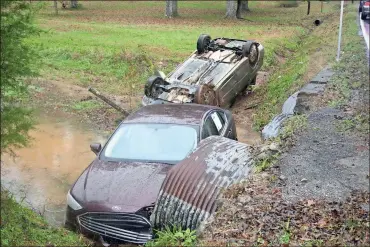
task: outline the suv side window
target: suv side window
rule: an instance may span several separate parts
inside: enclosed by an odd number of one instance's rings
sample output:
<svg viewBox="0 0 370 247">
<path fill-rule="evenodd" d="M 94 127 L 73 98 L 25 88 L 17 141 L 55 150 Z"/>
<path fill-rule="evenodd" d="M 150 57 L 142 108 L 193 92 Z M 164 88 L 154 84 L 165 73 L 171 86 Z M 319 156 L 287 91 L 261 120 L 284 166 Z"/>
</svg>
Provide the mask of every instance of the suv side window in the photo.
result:
<svg viewBox="0 0 370 247">
<path fill-rule="evenodd" d="M 214 111 L 216 112 L 212 112 L 207 118 L 203 126 L 202 135 L 202 139 L 204 139 L 212 135 L 220 135 L 223 130 L 224 126 L 225 126 L 225 122 L 224 118 L 219 114 L 221 113 Z"/>
</svg>

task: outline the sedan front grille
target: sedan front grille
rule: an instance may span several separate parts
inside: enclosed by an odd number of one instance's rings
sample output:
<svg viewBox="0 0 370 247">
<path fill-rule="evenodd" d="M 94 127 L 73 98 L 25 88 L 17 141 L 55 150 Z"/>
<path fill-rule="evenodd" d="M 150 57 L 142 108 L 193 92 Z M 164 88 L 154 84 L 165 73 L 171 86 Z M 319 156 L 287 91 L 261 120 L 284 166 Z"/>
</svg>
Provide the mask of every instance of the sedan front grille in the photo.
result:
<svg viewBox="0 0 370 247">
<path fill-rule="evenodd" d="M 143 244 L 152 239 L 152 230 L 150 222 L 144 217 L 140 215 L 127 213 L 112 213 L 92 212 L 88 212 L 77 217 L 79 224 L 84 228 L 90 231 L 101 235 L 107 237 L 127 242 L 139 244 Z"/>
</svg>

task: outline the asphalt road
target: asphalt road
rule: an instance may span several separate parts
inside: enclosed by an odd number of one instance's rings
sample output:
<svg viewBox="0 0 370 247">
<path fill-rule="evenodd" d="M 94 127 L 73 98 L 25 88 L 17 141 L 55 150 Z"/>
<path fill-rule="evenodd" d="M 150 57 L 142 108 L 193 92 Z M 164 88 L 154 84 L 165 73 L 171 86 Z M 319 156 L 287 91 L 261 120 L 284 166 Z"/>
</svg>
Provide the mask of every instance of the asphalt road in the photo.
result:
<svg viewBox="0 0 370 247">
<path fill-rule="evenodd" d="M 309 114 L 307 130 L 298 137 L 295 145 L 289 152 L 284 154 L 278 164 L 281 173 L 280 180 L 283 181 L 283 198 L 288 201 L 295 201 L 303 199 L 324 199 L 337 201 L 344 200 L 353 190 L 362 190 L 369 191 L 369 158 L 368 139 L 361 134 L 354 131 L 346 132 L 337 128 L 350 115 L 343 109 L 336 109 L 329 107 L 324 107 L 315 112 Z M 362 21 L 358 16 L 358 20 L 361 27 L 360 33 L 364 38 L 368 49 L 367 54 L 369 57 L 369 20 Z M 353 89 L 348 107 L 360 104 L 362 100 L 368 103 L 368 98 L 360 96 L 359 89 Z M 350 80 L 357 81 L 355 77 Z"/>
</svg>

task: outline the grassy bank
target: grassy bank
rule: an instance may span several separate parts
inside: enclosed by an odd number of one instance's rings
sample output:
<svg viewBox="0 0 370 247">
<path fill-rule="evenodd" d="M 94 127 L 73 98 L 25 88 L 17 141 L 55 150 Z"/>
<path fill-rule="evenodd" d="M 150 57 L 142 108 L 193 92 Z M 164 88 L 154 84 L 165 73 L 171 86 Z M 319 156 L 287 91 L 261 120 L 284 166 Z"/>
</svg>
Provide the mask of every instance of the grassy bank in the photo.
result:
<svg viewBox="0 0 370 247">
<path fill-rule="evenodd" d="M 286 99 L 316 75 L 324 66 L 334 64 L 337 46 L 337 39 L 339 22 L 338 19 L 338 12 L 326 15 L 322 24 L 318 27 L 312 28 L 306 36 L 296 43 L 296 48 L 293 54 L 288 58 L 286 63 L 281 66 L 276 72 L 272 74 L 268 83 L 257 90 L 256 95 L 256 99 L 263 99 L 261 104 L 256 109 L 256 114 L 254 118 L 255 129 L 259 129 L 265 125 L 273 116 L 281 112 L 282 105 Z M 350 44 L 353 40 L 352 36 L 357 36 L 357 27 L 355 22 L 357 13 L 357 5 L 348 4 L 345 8 L 344 15 L 344 20 L 342 45 Z M 356 31 L 352 32 L 355 27 Z"/>
<path fill-rule="evenodd" d="M 83 237 L 75 233 L 69 231 L 63 228 L 53 228 L 47 225 L 44 219 L 31 210 L 17 203 L 7 191 L 3 190 L 1 192 L 1 246 L 80 246 L 87 246 L 88 244 Z"/>
<path fill-rule="evenodd" d="M 52 3 L 46 3 L 46 7 L 39 16 L 38 24 L 47 32 L 29 42 L 41 47 L 45 64 L 42 75 L 45 79 L 51 79 L 62 80 L 69 83 L 85 86 L 92 85 L 108 93 L 127 95 L 135 93 L 142 93 L 142 85 L 156 68 L 168 72 L 187 57 L 195 48 L 197 37 L 202 33 L 207 33 L 214 37 L 230 37 L 256 40 L 262 43 L 266 50 L 265 61 L 263 69 L 267 71 L 275 71 L 282 67 L 282 60 L 286 60 L 301 47 L 297 44 L 308 34 L 314 18 L 322 18 L 338 10 L 336 3 L 325 4 L 324 12 L 320 13 L 320 3 L 313 2 L 311 16 L 306 17 L 306 6 L 303 2 L 298 8 L 280 8 L 278 2 L 250 2 L 251 11 L 244 15 L 246 20 L 233 21 L 224 19 L 225 9 L 225 2 L 217 1 L 212 3 L 199 1 L 200 2 L 179 2 L 180 18 L 168 19 L 164 17 L 164 2 L 82 2 L 82 7 L 76 10 L 61 10 L 57 16 L 53 14 Z"/>
</svg>

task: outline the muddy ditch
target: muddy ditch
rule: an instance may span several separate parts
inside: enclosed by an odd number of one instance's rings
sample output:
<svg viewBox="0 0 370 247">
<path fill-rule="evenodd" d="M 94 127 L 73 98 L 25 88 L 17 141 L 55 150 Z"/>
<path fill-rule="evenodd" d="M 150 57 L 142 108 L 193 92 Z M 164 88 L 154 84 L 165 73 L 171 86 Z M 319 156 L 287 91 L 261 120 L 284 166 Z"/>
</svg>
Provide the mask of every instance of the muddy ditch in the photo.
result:
<svg viewBox="0 0 370 247">
<path fill-rule="evenodd" d="M 59 116 L 43 115 L 39 115 L 39 123 L 30 133 L 32 140 L 30 147 L 18 149 L 15 157 L 8 154 L 3 154 L 1 160 L 1 176 L 2 186 L 8 189 L 17 199 L 44 216 L 53 225 L 61 225 L 64 218 L 66 205 L 65 200 L 67 192 L 73 183 L 92 160 L 96 156 L 90 151 L 89 144 L 92 142 L 99 142 L 104 143 L 106 138 L 89 127 L 76 121 L 67 118 L 60 114 Z"/>
<path fill-rule="evenodd" d="M 16 157 L 6 154 L 2 156 L 1 163 L 2 170 L 1 177 L 4 187 L 14 194 L 15 198 L 45 217 L 50 224 L 56 226 L 61 226 L 65 216 L 66 200 L 66 195 L 73 183 L 87 166 L 91 163 L 95 156 L 89 147 L 90 143 L 97 142 L 104 144 L 109 136 L 123 118 L 121 114 L 92 94 L 85 88 L 59 81 L 48 81 L 41 78 L 29 81 L 29 88 L 31 92 L 28 104 L 36 109 L 35 113 L 38 123 L 30 133 L 32 140 L 30 146 L 16 151 Z M 252 121 L 243 122 L 237 122 L 237 128 L 239 141 L 252 145 L 262 143 L 261 135 L 252 129 Z M 139 94 L 134 96 L 126 96 L 106 95 L 116 104 L 130 111 L 138 109 L 141 98 Z M 263 81 L 266 76 L 258 81 Z"/>
<path fill-rule="evenodd" d="M 2 180 L 5 187 L 16 196 L 16 198 L 46 217 L 52 225 L 60 224 L 64 215 L 66 194 L 72 184 L 94 158 L 94 154 L 90 150 L 89 144 L 93 142 L 99 142 L 103 144 L 118 124 L 123 118 L 122 114 L 103 102 L 84 88 L 59 81 L 49 81 L 41 79 L 36 79 L 29 82 L 29 87 L 31 92 L 29 104 L 37 109 L 39 123 L 30 134 L 33 139 L 29 147 L 21 149 L 16 152 L 17 158 L 5 154 L 2 158 Z M 254 95 L 247 92 L 237 97 L 233 110 L 236 122 L 239 141 L 251 145 L 258 145 L 262 144 L 261 134 L 252 128 L 252 117 L 254 108 L 242 109 L 237 105 Z M 141 94 L 131 96 L 125 96 L 107 95 L 113 102 L 129 111 L 137 110 L 140 104 Z M 267 81 L 269 73 L 263 72 L 257 76 L 257 84 L 261 85 Z"/>
<path fill-rule="evenodd" d="M 30 104 L 38 109 L 39 123 L 31 134 L 33 141 L 31 146 L 17 151 L 17 157 L 3 156 L 2 161 L 2 181 L 6 188 L 15 195 L 18 200 L 22 201 L 45 217 L 53 225 L 60 225 L 64 218 L 65 208 L 65 196 L 74 181 L 90 163 L 94 158 L 94 154 L 90 151 L 89 144 L 93 142 L 99 142 L 103 144 L 109 135 L 123 118 L 121 114 L 94 96 L 84 88 L 59 81 L 48 81 L 41 79 L 30 81 L 29 85 L 31 90 Z M 252 128 L 252 119 L 255 109 L 253 105 L 245 106 L 245 102 L 253 98 L 253 93 L 248 92 L 239 95 L 232 110 L 235 117 L 239 141 L 252 145 L 262 144 L 261 134 Z M 123 96 L 108 95 L 110 99 L 120 106 L 133 112 L 140 106 L 141 94 L 136 95 Z M 262 71 L 257 78 L 257 85 L 263 85 L 268 79 L 268 73 Z"/>
</svg>

